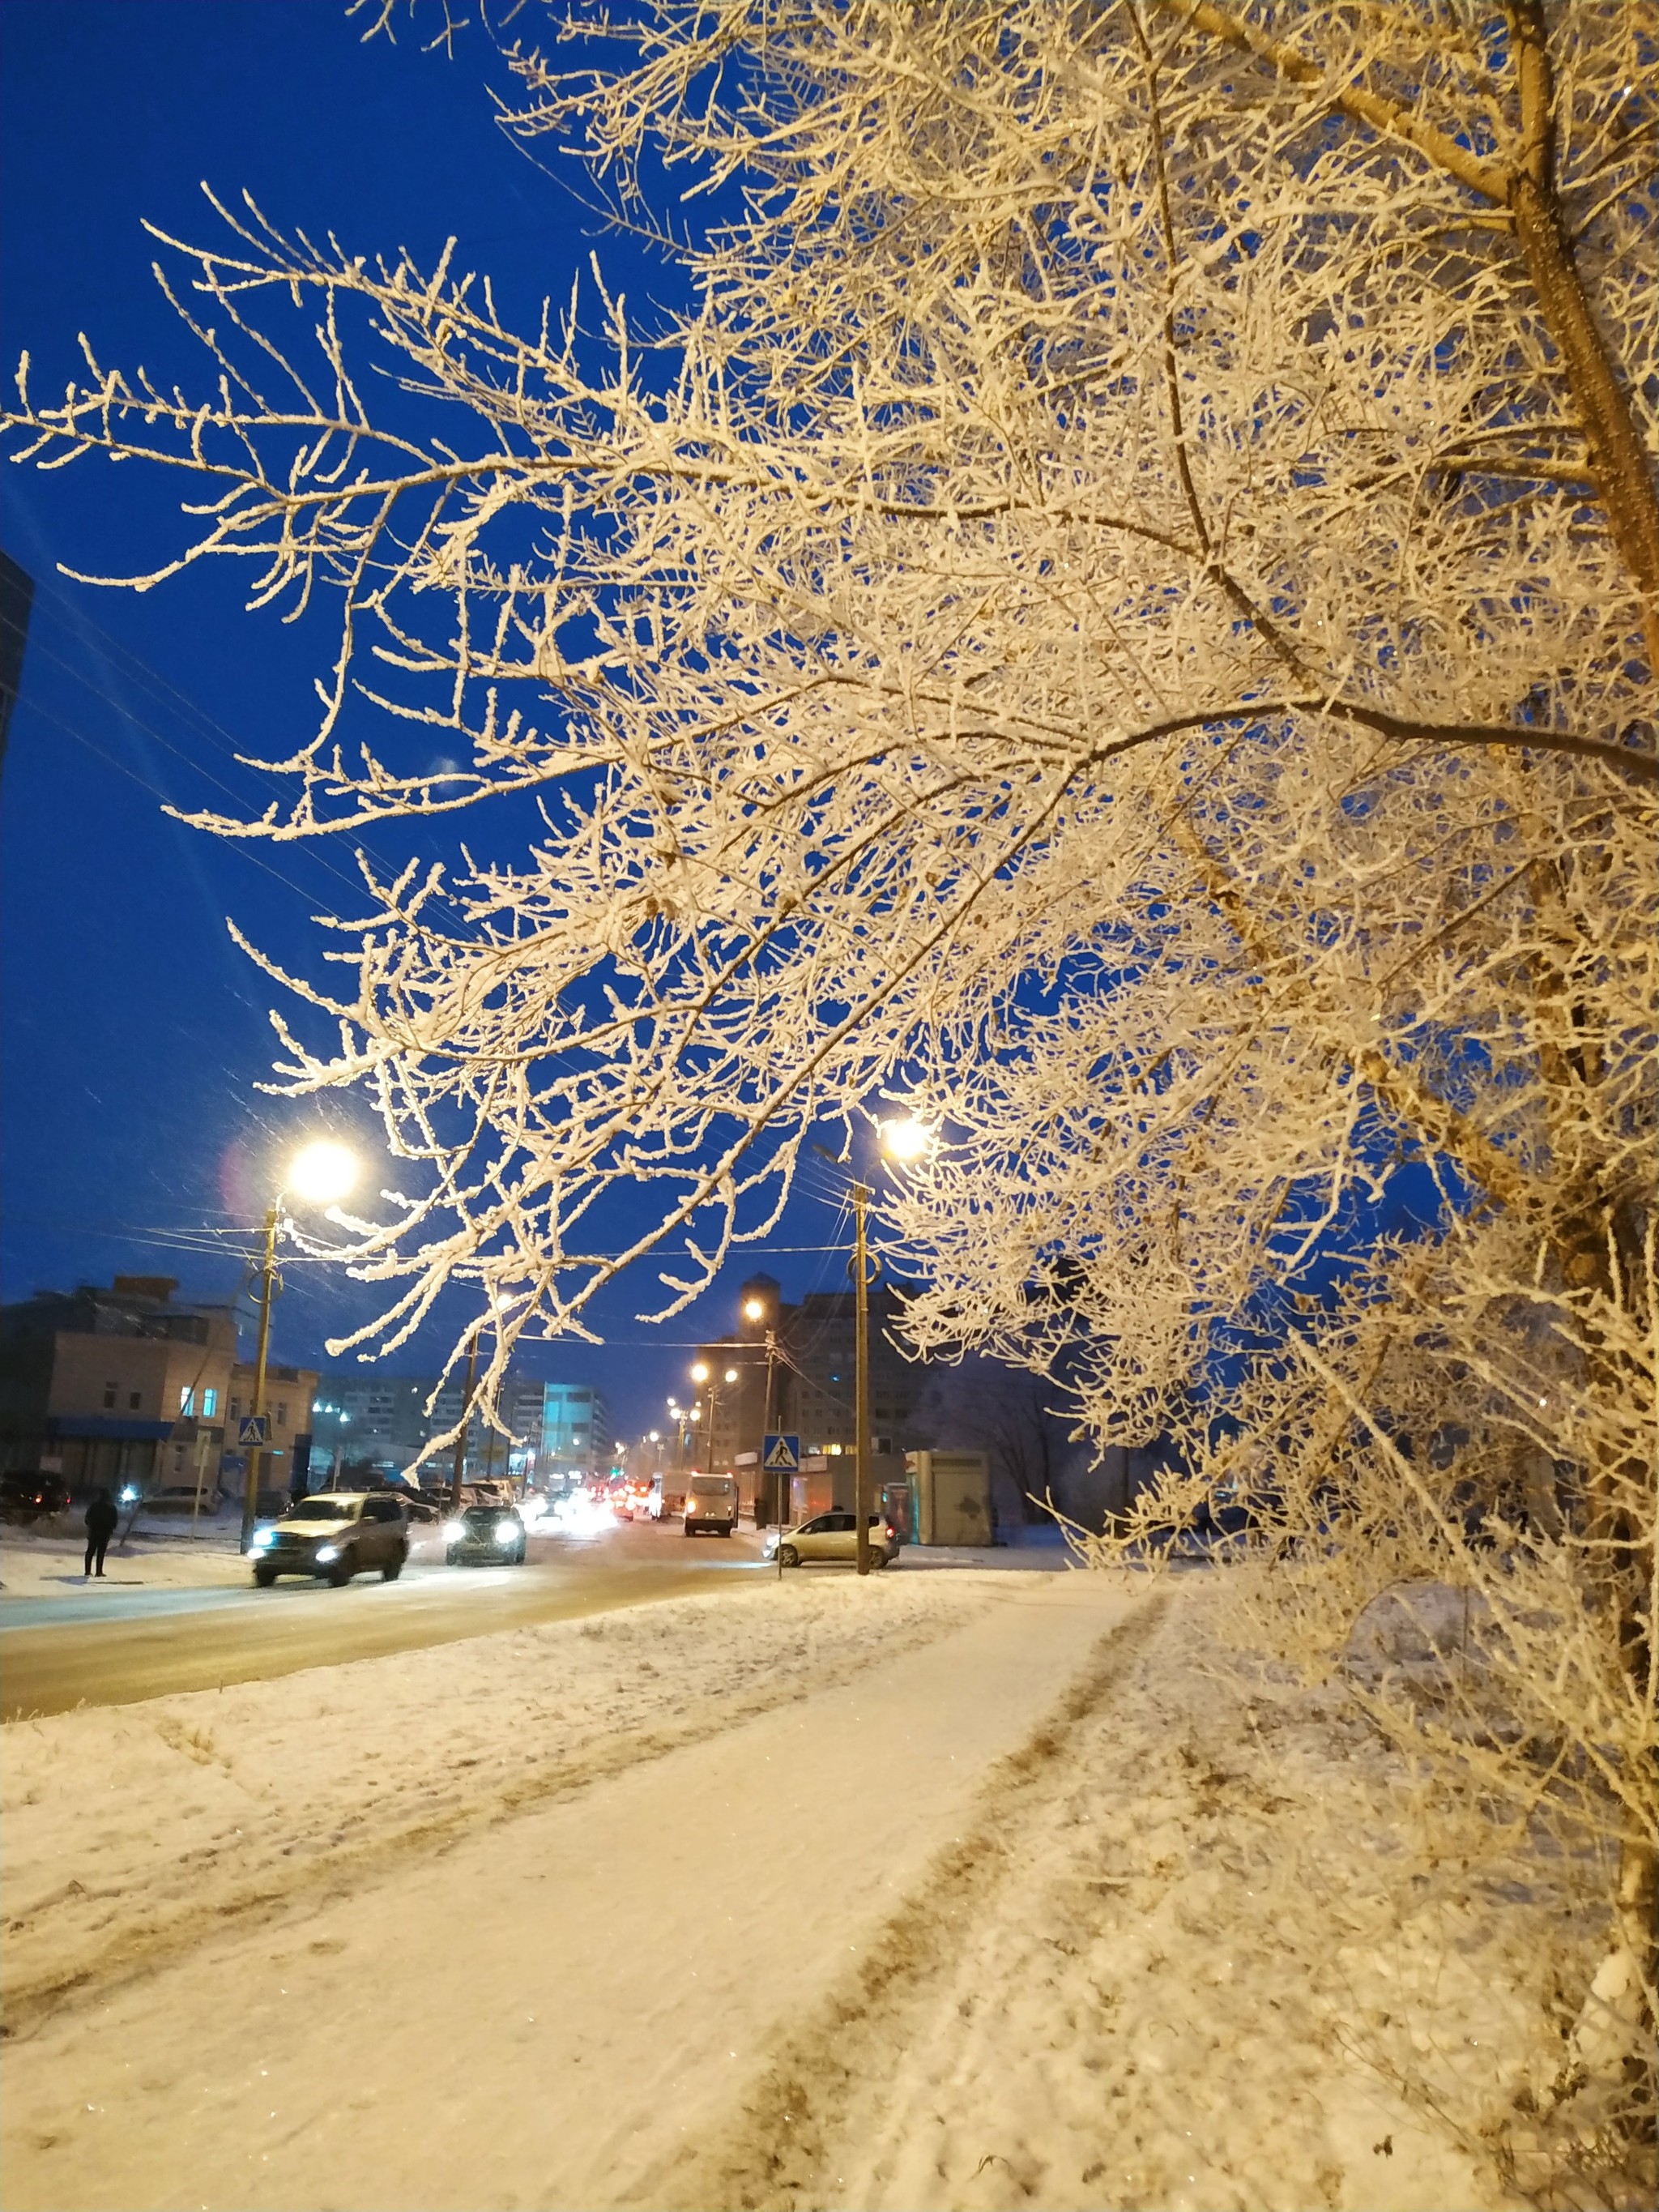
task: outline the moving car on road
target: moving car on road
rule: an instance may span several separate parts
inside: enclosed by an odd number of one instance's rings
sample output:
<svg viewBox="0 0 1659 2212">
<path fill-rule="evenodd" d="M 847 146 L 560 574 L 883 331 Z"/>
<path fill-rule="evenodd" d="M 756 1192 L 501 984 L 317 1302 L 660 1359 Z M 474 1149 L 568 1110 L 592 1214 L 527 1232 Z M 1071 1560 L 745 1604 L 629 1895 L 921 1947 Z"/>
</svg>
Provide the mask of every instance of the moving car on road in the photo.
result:
<svg viewBox="0 0 1659 2212">
<path fill-rule="evenodd" d="M 684 1528 L 687 1537 L 708 1532 L 730 1538 L 738 1517 L 738 1485 L 733 1477 L 697 1474 L 690 1479 L 685 1503 Z"/>
<path fill-rule="evenodd" d="M 526 1557 L 526 1525 L 515 1509 L 483 1502 L 465 1505 L 460 1515 L 445 1523 L 446 1559 L 449 1565 L 472 1563 L 522 1564 Z"/>
<path fill-rule="evenodd" d="M 384 1492 L 361 1493 L 322 1492 L 296 1501 L 278 1522 L 255 1534 L 252 1554 L 255 1584 L 267 1589 L 282 1575 L 304 1575 L 343 1587 L 357 1573 L 377 1566 L 387 1583 L 398 1578 L 408 1554 L 408 1542 L 403 1510 L 396 1496 Z"/>
<path fill-rule="evenodd" d="M 855 1563 L 857 1553 L 857 1520 L 851 1510 L 833 1510 L 812 1517 L 792 1529 L 775 1533 L 766 1539 L 765 1553 L 786 1568 L 818 1561 Z M 869 1515 L 869 1546 L 872 1567 L 885 1568 L 897 1553 L 899 1544 L 896 1527 L 878 1514 Z"/>
</svg>

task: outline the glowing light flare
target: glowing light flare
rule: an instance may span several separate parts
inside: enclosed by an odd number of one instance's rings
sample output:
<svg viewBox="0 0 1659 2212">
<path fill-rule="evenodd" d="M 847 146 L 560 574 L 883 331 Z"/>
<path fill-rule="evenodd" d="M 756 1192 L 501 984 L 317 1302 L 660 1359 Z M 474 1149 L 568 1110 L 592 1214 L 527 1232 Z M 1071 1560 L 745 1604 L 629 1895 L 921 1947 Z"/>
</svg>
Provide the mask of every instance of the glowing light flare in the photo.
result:
<svg viewBox="0 0 1659 2212">
<path fill-rule="evenodd" d="M 303 1147 L 290 1162 L 286 1182 L 287 1193 L 312 1206 L 326 1206 L 337 1203 L 352 1188 L 357 1178 L 358 1163 L 356 1156 L 347 1146 L 331 1139 L 318 1139 Z"/>
<path fill-rule="evenodd" d="M 925 1155 L 935 1141 L 936 1133 L 932 1127 L 913 1117 L 903 1117 L 881 1122 L 878 1127 L 882 1149 L 888 1157 L 901 1164 L 913 1164 Z"/>
</svg>

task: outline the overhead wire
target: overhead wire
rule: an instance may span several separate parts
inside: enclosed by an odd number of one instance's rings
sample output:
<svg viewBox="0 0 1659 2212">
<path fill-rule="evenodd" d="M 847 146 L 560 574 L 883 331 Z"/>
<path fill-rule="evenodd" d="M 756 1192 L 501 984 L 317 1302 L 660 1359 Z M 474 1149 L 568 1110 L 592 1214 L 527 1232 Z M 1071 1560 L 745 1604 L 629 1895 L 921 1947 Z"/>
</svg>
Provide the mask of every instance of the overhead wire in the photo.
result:
<svg viewBox="0 0 1659 2212">
<path fill-rule="evenodd" d="M 253 800 L 135 711 L 132 706 L 103 686 L 73 659 L 33 638 L 33 647 L 131 726 L 171 754 L 240 808 L 252 808 Z M 160 691 L 166 690 L 222 742 L 215 748 L 228 752 L 237 766 L 246 768 L 238 739 L 204 708 L 59 594 L 46 587 L 48 595 L 69 611 L 54 617 L 73 633 L 79 628 L 92 629 L 113 653 L 122 654 L 143 675 L 129 678 L 166 705 Z M 167 809 L 176 805 L 170 793 L 99 745 L 87 732 L 34 698 L 19 694 L 19 703 L 59 727 L 150 793 Z M 320 842 L 307 842 L 307 855 L 318 867 L 361 895 L 364 885 L 331 859 Z M 303 899 L 314 896 L 255 852 L 246 857 Z M 394 872 L 384 858 L 361 839 L 358 848 L 384 875 Z M 0 614 L 0 625 L 26 635 L 27 629 L 10 617 Z M 434 858 L 441 858 L 428 830 L 425 839 Z M 449 894 L 441 894 L 447 904 L 456 904 Z"/>
</svg>

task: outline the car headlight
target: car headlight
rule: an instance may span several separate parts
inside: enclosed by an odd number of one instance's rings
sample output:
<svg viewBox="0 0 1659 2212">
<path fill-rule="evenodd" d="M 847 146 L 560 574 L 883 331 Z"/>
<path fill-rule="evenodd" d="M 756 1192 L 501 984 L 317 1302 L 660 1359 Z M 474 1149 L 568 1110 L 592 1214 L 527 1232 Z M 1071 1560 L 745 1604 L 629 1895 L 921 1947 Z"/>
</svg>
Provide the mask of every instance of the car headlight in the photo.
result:
<svg viewBox="0 0 1659 2212">
<path fill-rule="evenodd" d="M 250 1549 L 262 1550 L 270 1547 L 274 1540 L 274 1532 L 269 1529 L 262 1529 L 256 1532 L 252 1538 Z"/>
<path fill-rule="evenodd" d="M 498 1545 L 509 1546 L 516 1540 L 519 1531 L 517 1524 L 504 1521 L 496 1524 L 495 1535 Z"/>
<path fill-rule="evenodd" d="M 468 1534 L 466 1525 L 459 1520 L 445 1523 L 443 1534 L 447 1542 L 453 1543 L 464 1540 Z"/>
<path fill-rule="evenodd" d="M 316 1559 L 320 1563 L 325 1563 L 332 1560 L 339 1556 L 339 1549 L 337 1546 L 330 1544 L 319 1547 L 315 1554 Z"/>
</svg>

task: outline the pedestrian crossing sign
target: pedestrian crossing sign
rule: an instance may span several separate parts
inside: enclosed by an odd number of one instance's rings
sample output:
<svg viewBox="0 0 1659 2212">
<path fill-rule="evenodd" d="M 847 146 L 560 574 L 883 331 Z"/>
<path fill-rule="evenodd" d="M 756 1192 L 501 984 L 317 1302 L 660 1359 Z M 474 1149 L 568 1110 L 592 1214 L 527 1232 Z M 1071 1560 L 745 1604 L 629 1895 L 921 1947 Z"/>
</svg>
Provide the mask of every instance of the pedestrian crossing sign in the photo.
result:
<svg viewBox="0 0 1659 2212">
<path fill-rule="evenodd" d="M 800 1449 L 799 1434 L 790 1433 L 769 1433 L 764 1438 L 762 1462 L 763 1468 L 772 1473 L 798 1474 L 800 1468 Z"/>
<path fill-rule="evenodd" d="M 268 1442 L 268 1416 L 262 1414 L 241 1418 L 240 1422 L 238 1440 L 240 1444 L 250 1446 L 263 1446 Z"/>
</svg>

